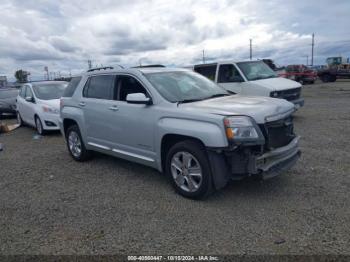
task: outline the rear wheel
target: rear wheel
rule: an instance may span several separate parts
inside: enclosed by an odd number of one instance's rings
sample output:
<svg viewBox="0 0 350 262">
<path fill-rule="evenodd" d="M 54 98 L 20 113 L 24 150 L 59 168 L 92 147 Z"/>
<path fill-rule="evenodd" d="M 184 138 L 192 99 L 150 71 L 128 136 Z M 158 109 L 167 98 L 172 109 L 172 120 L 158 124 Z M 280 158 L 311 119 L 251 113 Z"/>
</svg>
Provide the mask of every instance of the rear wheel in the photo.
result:
<svg viewBox="0 0 350 262">
<path fill-rule="evenodd" d="M 168 152 L 166 160 L 166 172 L 171 181 L 173 186 L 177 192 L 183 196 L 194 199 L 200 199 L 205 197 L 211 193 L 213 188 L 211 171 L 208 159 L 205 149 L 200 143 L 192 140 L 185 140 L 187 141 L 180 142 L 174 145 Z"/>
<path fill-rule="evenodd" d="M 67 147 L 70 154 L 76 161 L 85 161 L 91 158 L 91 151 L 87 150 L 83 142 L 79 128 L 77 125 L 73 125 L 69 127 L 68 128 L 66 132 L 66 137 Z"/>
<path fill-rule="evenodd" d="M 46 132 L 46 130 L 44 130 L 42 123 L 39 117 L 37 116 L 36 115 L 35 120 L 36 129 L 39 135 L 44 135 Z"/>
<path fill-rule="evenodd" d="M 330 82 L 331 76 L 328 74 L 323 75 L 321 76 L 321 80 L 326 83 L 329 82 Z"/>
</svg>

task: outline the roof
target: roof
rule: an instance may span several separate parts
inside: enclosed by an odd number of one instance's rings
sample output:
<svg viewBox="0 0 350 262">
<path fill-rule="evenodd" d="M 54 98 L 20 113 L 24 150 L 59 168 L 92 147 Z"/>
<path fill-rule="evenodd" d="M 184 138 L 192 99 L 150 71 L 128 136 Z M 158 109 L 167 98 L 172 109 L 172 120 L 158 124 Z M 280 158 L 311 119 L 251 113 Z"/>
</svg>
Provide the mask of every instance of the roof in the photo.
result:
<svg viewBox="0 0 350 262">
<path fill-rule="evenodd" d="M 237 63 L 248 62 L 264 62 L 261 60 L 222 60 L 224 61 L 219 61 L 211 63 L 199 64 L 193 65 L 196 66 L 207 66 L 221 64 Z"/>
<path fill-rule="evenodd" d="M 151 67 L 131 68 L 115 68 L 107 67 L 109 68 L 104 68 L 100 70 L 98 70 L 83 72 L 82 75 L 94 75 L 110 73 L 135 73 L 133 74 L 141 73 L 145 74 L 152 73 L 165 72 L 184 71 L 188 71 L 188 69 L 180 68 L 176 68 L 156 67 Z"/>
<path fill-rule="evenodd" d="M 37 85 L 43 85 L 56 84 L 65 83 L 69 83 L 66 81 L 38 81 L 36 82 L 29 82 L 26 84 Z"/>
</svg>

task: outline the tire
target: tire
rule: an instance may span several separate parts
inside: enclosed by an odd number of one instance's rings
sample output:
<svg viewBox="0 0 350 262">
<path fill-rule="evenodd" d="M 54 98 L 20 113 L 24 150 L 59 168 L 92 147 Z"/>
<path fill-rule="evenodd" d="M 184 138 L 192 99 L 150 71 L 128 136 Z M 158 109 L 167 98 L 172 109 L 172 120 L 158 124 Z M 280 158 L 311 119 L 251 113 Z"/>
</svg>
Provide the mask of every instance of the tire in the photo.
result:
<svg viewBox="0 0 350 262">
<path fill-rule="evenodd" d="M 324 74 L 326 75 L 322 75 L 321 78 L 322 82 L 326 83 L 331 81 L 330 80 L 331 76 L 328 74 Z"/>
<path fill-rule="evenodd" d="M 80 131 L 78 126 L 76 125 L 73 125 L 69 126 L 66 132 L 66 142 L 68 150 L 73 159 L 80 162 L 86 161 L 90 159 L 91 157 L 91 151 L 87 150 L 82 139 Z"/>
<path fill-rule="evenodd" d="M 38 116 L 35 116 L 35 122 L 36 130 L 39 135 L 44 135 L 46 134 L 46 130 L 43 127 L 42 122 Z"/>
<path fill-rule="evenodd" d="M 165 167 L 166 174 L 169 178 L 176 192 L 185 197 L 193 199 L 202 199 L 208 196 L 213 191 L 212 174 L 205 148 L 200 143 L 193 140 L 187 140 L 178 143 L 171 147 L 167 154 Z"/>
<path fill-rule="evenodd" d="M 16 114 L 17 118 L 17 122 L 19 126 L 23 126 L 24 124 L 19 112 L 17 110 Z"/>
<path fill-rule="evenodd" d="M 337 77 L 333 75 L 331 76 L 330 77 L 330 82 L 335 82 L 337 78 L 335 78 Z"/>
</svg>

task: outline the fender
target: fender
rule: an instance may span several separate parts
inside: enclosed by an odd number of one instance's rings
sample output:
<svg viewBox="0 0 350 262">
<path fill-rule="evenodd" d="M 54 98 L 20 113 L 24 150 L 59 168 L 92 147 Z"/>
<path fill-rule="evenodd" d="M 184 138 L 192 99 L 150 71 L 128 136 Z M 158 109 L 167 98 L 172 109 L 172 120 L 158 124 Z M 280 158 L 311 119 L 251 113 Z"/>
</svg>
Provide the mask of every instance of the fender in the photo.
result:
<svg viewBox="0 0 350 262">
<path fill-rule="evenodd" d="M 69 119 L 74 120 L 78 124 L 83 141 L 83 142 L 86 141 L 86 133 L 85 122 L 83 112 L 80 108 L 76 107 L 68 106 L 64 106 L 62 109 L 60 114 L 62 122 L 62 128 L 61 133 L 64 134 L 64 128 L 63 124 L 65 119 Z"/>
<path fill-rule="evenodd" d="M 220 126 L 221 121 L 215 124 L 215 121 L 209 122 L 201 120 L 196 120 L 184 118 L 169 117 L 165 117 L 160 119 L 157 124 L 158 126 L 156 129 L 155 139 L 156 143 L 155 147 L 157 150 L 157 156 L 158 170 L 162 171 L 161 150 L 161 143 L 164 136 L 168 134 L 181 135 L 195 138 L 199 140 L 207 147 L 218 147 L 220 148 L 228 146 L 228 142 L 226 136 L 223 126 Z"/>
</svg>

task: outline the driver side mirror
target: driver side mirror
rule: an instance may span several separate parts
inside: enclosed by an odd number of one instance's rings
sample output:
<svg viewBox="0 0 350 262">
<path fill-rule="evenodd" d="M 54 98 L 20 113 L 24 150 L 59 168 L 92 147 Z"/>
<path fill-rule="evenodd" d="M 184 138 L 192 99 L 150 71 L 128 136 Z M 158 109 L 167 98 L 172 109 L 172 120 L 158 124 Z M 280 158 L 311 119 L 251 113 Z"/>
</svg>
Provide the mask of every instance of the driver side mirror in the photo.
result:
<svg viewBox="0 0 350 262">
<path fill-rule="evenodd" d="M 146 96 L 144 93 L 132 93 L 127 95 L 126 100 L 128 103 L 135 104 L 140 104 L 151 105 L 152 103 L 152 102 L 151 98 L 147 97 Z"/>
<path fill-rule="evenodd" d="M 25 100 L 28 102 L 34 103 L 35 102 L 34 97 L 28 96 L 29 97 L 25 97 Z"/>
</svg>

